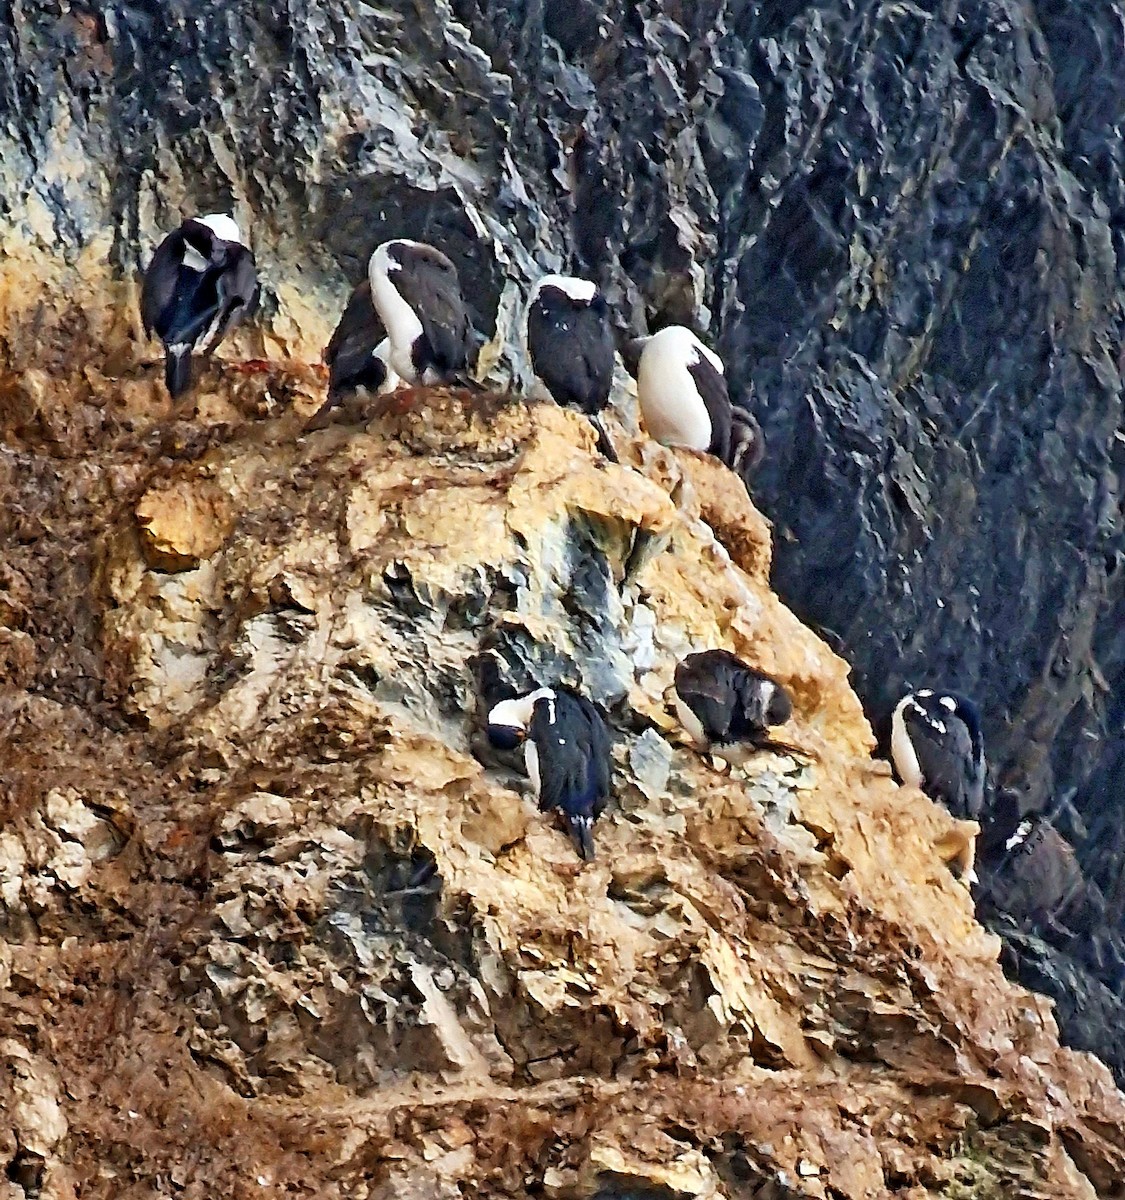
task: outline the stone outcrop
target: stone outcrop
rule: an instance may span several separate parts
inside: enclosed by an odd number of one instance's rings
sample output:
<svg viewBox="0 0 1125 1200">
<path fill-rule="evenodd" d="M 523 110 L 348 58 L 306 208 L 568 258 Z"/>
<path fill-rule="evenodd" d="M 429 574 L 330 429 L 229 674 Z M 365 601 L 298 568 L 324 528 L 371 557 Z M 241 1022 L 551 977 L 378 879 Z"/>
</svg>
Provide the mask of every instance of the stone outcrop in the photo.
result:
<svg viewBox="0 0 1125 1200">
<path fill-rule="evenodd" d="M 0 1001 L 0 1147 L 11 1196 L 229 1195 L 591 1197 L 1112 1195 L 1125 1175 L 1125 1104 L 1102 1063 L 1061 1047 L 1048 1003 L 1004 980 L 997 938 L 974 923 L 970 898 L 942 861 L 952 818 L 890 777 L 841 661 L 771 594 L 769 528 L 721 465 L 616 432 L 624 465 L 603 463 L 580 417 L 499 394 L 405 391 L 381 402 L 368 423 L 301 433 L 323 392 L 315 376 L 228 373 L 233 386 L 204 385 L 200 408 L 225 416 L 120 429 L 90 454 L 55 455 L 25 444 L 3 450 L 3 484 L 14 535 L 2 586 L 9 682 L 3 690 Z M 516 681 L 567 680 L 606 706 L 614 733 L 614 800 L 596 827 L 597 861 L 583 867 L 562 832 L 524 798 L 521 777 L 475 757 L 474 655 L 498 648 Z M 794 717 L 782 734 L 814 755 L 808 763 L 768 753 L 728 775 L 684 744 L 663 698 L 678 655 L 721 644 L 776 674 L 794 694 Z"/>
<path fill-rule="evenodd" d="M 905 686 L 957 686 L 983 703 L 994 786 L 1052 817 L 1077 848 L 1089 881 L 1106 896 L 1109 939 L 1120 941 L 1125 913 L 1125 824 L 1119 799 L 1125 724 L 1120 502 L 1122 174 L 1120 0 L 1076 6 L 1042 0 L 960 0 L 934 8 L 856 0 L 810 3 L 445 0 L 290 0 L 278 10 L 213 0 L 63 5 L 27 0 L 0 18 L 11 84 L 0 88 L 0 360 L 20 375 L 4 393 L 4 428 L 33 426 L 56 444 L 100 434 L 133 408 L 119 398 L 100 409 L 74 391 L 56 412 L 42 373 L 74 363 L 115 380 L 139 403 L 135 271 L 182 213 L 232 208 L 249 231 L 265 284 L 260 324 L 239 339 L 239 353 L 314 362 L 372 245 L 386 235 L 432 238 L 461 265 L 493 380 L 527 375 L 511 334 L 527 282 L 542 270 L 570 266 L 599 280 L 624 327 L 681 319 L 708 331 L 729 364 L 733 388 L 762 421 L 770 448 L 754 496 L 778 531 L 775 581 L 781 595 L 853 665 L 855 686 L 878 730 Z M 1125 1079 L 1121 954 L 1102 969 L 1081 952 L 1085 932 L 1059 939 L 1035 918 L 1000 924 L 1015 972 L 1057 998 L 1072 1042 L 1099 1051 Z"/>
<path fill-rule="evenodd" d="M 1121 473 L 1122 3 L 962 0 L 936 8 L 876 3 L 443 0 L 287 0 L 280 8 L 207 0 L 20 2 L 0 18 L 0 636 L 5 804 L 49 816 L 13 833 L 0 892 L 40 906 L 12 911 L 11 944 L 57 943 L 65 963 L 15 977 L 8 1078 L 24 1132 L 7 1181 L 32 1185 L 48 1156 L 55 1187 L 72 1148 L 101 1145 L 102 1125 L 63 1129 L 49 1112 L 85 1113 L 54 1053 L 84 1047 L 108 1014 L 125 1023 L 112 988 L 134 985 L 147 955 L 168 971 L 212 869 L 208 815 L 178 819 L 186 786 L 209 814 L 241 719 L 253 730 L 262 668 L 294 644 L 330 610 L 289 567 L 242 566 L 238 615 L 212 571 L 244 537 L 243 512 L 273 510 L 252 482 L 289 462 L 313 492 L 326 458 L 282 460 L 299 433 L 288 417 L 322 391 L 318 355 L 371 247 L 384 236 L 420 236 L 442 244 L 461 268 L 482 345 L 480 369 L 501 390 L 527 380 L 513 328 L 528 281 L 543 269 L 570 268 L 598 279 L 624 328 L 682 319 L 706 331 L 727 360 L 733 389 L 764 424 L 769 450 L 749 505 L 705 464 L 645 453 L 645 477 L 702 519 L 753 580 L 771 574 L 776 593 L 843 658 L 876 733 L 904 686 L 955 685 L 983 702 L 994 790 L 1050 817 L 1076 848 L 1091 893 L 1105 899 L 1096 931 L 996 907 L 1007 886 L 983 864 L 983 915 L 1002 939 L 1005 970 L 1049 997 L 1068 1045 L 1095 1051 L 1125 1080 L 1125 820 L 1119 800 L 1125 742 Z M 245 368 L 205 377 L 195 396 L 197 421 L 170 415 L 136 314 L 137 269 L 183 213 L 231 208 L 248 230 L 264 280 L 262 313 L 223 351 Z M 617 646 L 608 625 L 581 621 L 561 648 L 538 632 L 526 668 L 574 669 L 610 703 L 638 646 Z M 627 554 L 595 498 L 567 496 L 600 516 L 568 536 L 615 561 L 612 593 L 626 596 L 668 534 L 658 510 Z M 436 434 L 392 412 L 392 444 L 477 455 L 476 433 Z M 63 978 L 86 992 L 33 1047 L 45 1003 Z M 218 1092 L 206 1145 L 237 1144 L 245 1127 Z M 97 879 L 78 845 L 114 879 L 108 904 L 76 899 Z M 631 696 L 654 738 L 668 731 L 656 696 Z M 481 582 L 464 627 L 501 602 Z M 153 601 L 176 632 L 155 634 L 139 614 Z M 531 435 L 502 405 L 496 414 L 522 447 Z M 118 1041 L 102 1075 L 130 1079 Z M 637 768 L 660 795 L 661 760 Z M 346 515 L 374 537 L 375 513 Z M 501 595 L 530 585 L 499 576 Z M 828 711 L 806 694 L 800 712 Z"/>
</svg>

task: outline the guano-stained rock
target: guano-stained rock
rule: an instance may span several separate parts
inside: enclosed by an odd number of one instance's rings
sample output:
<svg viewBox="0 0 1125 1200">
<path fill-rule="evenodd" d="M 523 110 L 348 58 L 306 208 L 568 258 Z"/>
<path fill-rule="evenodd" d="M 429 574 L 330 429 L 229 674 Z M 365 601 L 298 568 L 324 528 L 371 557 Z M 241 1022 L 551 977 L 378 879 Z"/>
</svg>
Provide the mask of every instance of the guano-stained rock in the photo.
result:
<svg viewBox="0 0 1125 1200">
<path fill-rule="evenodd" d="M 94 1030 L 144 957 L 171 955 L 209 870 L 204 829 L 235 738 L 246 754 L 277 671 L 301 672 L 303 627 L 320 623 L 316 568 L 269 562 L 240 575 L 238 600 L 221 594 L 227 526 L 164 521 L 165 554 L 132 518 L 183 476 L 241 511 L 254 483 L 192 474 L 207 456 L 271 474 L 275 446 L 296 440 L 295 416 L 324 397 L 316 359 L 376 240 L 413 235 L 440 243 L 461 267 L 491 381 L 528 380 L 516 332 L 527 283 L 545 268 L 591 274 L 633 331 L 666 320 L 694 323 L 723 354 L 734 391 L 761 419 L 770 448 L 750 506 L 703 466 L 637 442 L 628 399 L 614 402 L 626 454 L 681 511 L 757 582 L 771 568 L 778 595 L 854 666 L 853 682 L 876 728 L 906 685 L 958 685 L 983 702 L 994 784 L 1029 808 L 1047 809 L 1107 904 L 1101 928 L 1075 931 L 985 905 L 1008 972 L 1050 997 L 1069 1045 L 1095 1050 L 1125 1080 L 1125 868 L 1121 472 L 1121 4 L 964 0 L 941 9 L 850 0 L 838 4 L 589 0 L 556 3 L 291 0 L 281 9 L 208 0 L 92 5 L 25 0 L 0 16 L 9 87 L 0 87 L 0 665 L 5 720 L 4 801 L 17 815 L 70 792 L 113 833 L 107 862 L 49 823 L 0 829 L 0 894 L 36 900 L 2 916 L 12 944 L 89 935 L 89 889 L 101 889 L 94 967 L 76 942 L 38 983 L 44 1004 L 73 969 L 82 1001 L 57 1032 L 99 1060 Z M 249 229 L 266 287 L 259 320 L 224 347 L 181 412 L 170 410 L 136 310 L 137 268 L 183 214 L 231 207 Z M 630 660 L 653 678 L 631 696 L 653 728 L 630 730 L 620 811 L 637 819 L 684 787 L 657 691 L 663 680 L 656 608 L 638 603 L 553 642 L 509 630 L 508 649 L 527 667 L 549 643 L 555 668 L 581 659 L 600 695 L 615 697 Z M 268 1161 L 263 1188 L 304 1160 L 277 1155 L 288 1125 L 240 1126 L 226 1091 L 189 1076 L 215 1116 L 183 1126 L 181 1147 L 214 1146 L 217 1163 Z M 426 402 L 394 428 L 406 447 L 509 459 L 525 433 L 506 405 L 430 438 Z M 448 1195 L 467 1143 L 418 1135 L 429 1166 L 387 1167 L 375 1195 Z M 473 791 L 463 827 L 495 856 L 533 827 L 523 806 Z M 326 574 L 382 537 L 382 483 L 350 491 L 356 542 L 325 537 Z M 901 838 L 954 850 L 957 828 L 922 815 L 877 775 L 866 777 Z M 1084 1171 L 1108 1194 L 1121 1175 L 1074 1133 L 1046 1151 L 1058 1189 Z M 637 542 L 621 564 L 609 528 L 574 530 L 581 547 L 610 538 L 609 565 L 637 586 L 651 554 L 683 551 L 679 529 Z M 912 1156 L 883 1146 L 892 1190 L 988 1188 L 987 1172 L 912 1174 Z M 382 745 L 383 729 L 336 730 L 338 705 L 306 731 L 337 757 Z M 483 571 L 477 591 L 447 619 L 466 626 L 527 584 Z M 805 794 L 801 820 L 838 873 L 833 797 Z M 455 536 L 509 538 L 486 479 Z M 657 587 L 670 630 L 705 598 L 676 578 Z M 814 1190 L 814 1173 L 753 1182 L 740 1164 L 723 1186 Z M 75 1133 L 70 1155 L 120 1133 L 113 1113 Z M 41 1165 L 29 1149 L 0 1185 L 36 1188 Z M 558 1108 L 527 1126 L 528 1158 L 565 1119 Z M 766 661 L 775 653 L 756 614 L 737 635 Z M 410 606 L 409 556 L 378 583 Z M 849 1136 L 839 1170 L 860 1191 L 859 1141 Z M 458 695 L 446 663 L 437 708 L 447 726 Z M 799 708 L 824 712 L 813 663 Z M 360 645 L 371 604 L 344 602 Z M 133 619 L 148 603 L 164 605 L 159 632 Z M 266 530 L 246 529 L 239 546 L 271 546 Z M 32 1001 L 17 962 L 16 1015 Z M 409 526 L 432 527 L 432 514 L 407 504 Z M 613 599 L 595 571 L 578 590 Z M 690 824 L 678 809 L 661 818 L 685 837 Z M 1019 1154 L 1039 1136 L 1031 1123 L 1013 1140 Z M 857 819 L 853 846 L 881 845 Z M 134 607 L 114 614 L 111 588 Z"/>
<path fill-rule="evenodd" d="M 189 1193 L 364 1195 L 603 1196 L 873 1195 L 1111 1194 L 1125 1167 L 1125 1104 L 1103 1065 L 1060 1047 L 1047 1003 L 1004 981 L 995 937 L 980 928 L 938 850 L 956 823 L 919 793 L 892 783 L 840 660 L 770 593 L 768 530 L 718 463 L 626 441 L 622 467 L 598 459 L 586 421 L 557 407 L 456 391 L 403 393 L 362 424 L 300 434 L 321 394 L 296 378 L 283 414 L 122 441 L 72 464 L 9 451 L 9 479 L 52 525 L 55 551 L 86 568 L 61 580 L 32 623 L 41 658 L 61 639 L 88 674 L 57 678 L 54 692 L 3 692 L 5 825 L 0 847 L 6 1035 L 47 1083 L 4 1135 L 14 1170 L 41 1174 L 46 1195 L 158 1195 L 166 1178 Z M 470 661 L 484 644 L 500 649 L 517 675 L 579 684 L 608 706 L 615 739 L 615 798 L 596 826 L 597 860 L 583 867 L 564 834 L 522 796 L 524 781 L 471 755 L 476 710 Z M 727 775 L 696 755 L 667 714 L 664 697 L 678 655 L 723 644 L 773 672 L 793 693 L 796 713 L 783 733 L 817 755 L 808 765 L 770 753 Z M 235 518 L 211 552 L 174 573 L 149 564 L 139 532 L 169 480 L 161 447 L 175 445 L 175 488 L 201 488 Z M 177 506 L 186 543 L 211 527 L 211 507 Z M 36 590 L 55 558 L 24 555 L 13 564 Z M 86 515 L 116 493 L 107 526 Z"/>
</svg>

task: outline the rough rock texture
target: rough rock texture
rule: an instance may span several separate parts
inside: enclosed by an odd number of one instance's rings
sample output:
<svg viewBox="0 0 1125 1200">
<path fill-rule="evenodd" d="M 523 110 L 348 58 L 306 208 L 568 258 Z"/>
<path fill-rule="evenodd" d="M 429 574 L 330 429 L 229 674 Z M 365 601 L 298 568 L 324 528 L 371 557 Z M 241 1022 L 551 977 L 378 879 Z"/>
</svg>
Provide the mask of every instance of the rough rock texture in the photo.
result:
<svg viewBox="0 0 1125 1200">
<path fill-rule="evenodd" d="M 498 379 L 526 370 L 506 349 L 526 281 L 542 269 L 570 266 L 600 280 L 625 326 L 684 319 L 709 329 L 730 364 L 735 391 L 758 412 L 771 447 L 755 495 L 778 529 L 778 591 L 854 665 L 856 687 L 878 726 L 906 685 L 956 685 L 983 701 L 995 786 L 1054 814 L 1109 902 L 1109 926 L 1125 929 L 1125 821 L 1119 801 L 1125 746 L 1121 468 L 1121 287 L 1125 221 L 1121 0 L 948 0 L 930 5 L 841 2 L 409 0 L 294 0 L 267 6 L 200 0 L 96 5 L 25 0 L 0 16 L 0 46 L 10 67 L 0 87 L 0 363 L 57 367 L 85 346 L 84 369 L 131 382 L 147 374 L 136 338 L 135 270 L 182 212 L 232 206 L 251 231 L 265 286 L 262 322 L 232 352 L 315 359 L 374 242 L 402 233 L 437 240 L 463 267 L 478 329 L 496 337 L 481 362 Z M 1121 962 L 1097 975 L 1071 937 L 1048 945 L 1032 919 L 1035 963 L 1025 973 L 1077 1015 L 1109 984 L 1113 1019 L 1067 1022 L 1074 1043 L 1095 1048 L 1125 1077 Z M 101 434 L 130 404 L 71 404 L 50 423 L 33 377 L 5 405 L 49 438 Z"/>
<path fill-rule="evenodd" d="M 10 684 L 2 692 L 0 868 L 0 1097 L 1 1194 L 46 1196 L 637 1197 L 1110 1196 L 1125 1178 L 1125 1101 L 1098 1060 L 1060 1048 L 1048 1003 L 1004 980 L 998 942 L 973 921 L 970 898 L 942 861 L 955 822 L 919 793 L 892 784 L 841 661 L 770 593 L 768 530 L 733 477 L 715 462 L 621 438 L 626 466 L 602 463 L 581 417 L 501 396 L 400 391 L 369 424 L 298 435 L 323 396 L 318 380 L 274 375 L 208 395 L 224 419 L 158 423 L 67 459 L 17 445 L 3 451 L 3 484 L 16 535 L 4 568 Z M 477 715 L 470 660 L 484 646 L 501 650 L 518 684 L 530 677 L 578 683 L 608 708 L 615 734 L 615 800 L 596 828 L 598 860 L 583 868 L 564 834 L 521 796 L 522 779 L 472 757 Z M 663 700 L 678 655 L 723 644 L 777 674 L 794 695 L 795 717 L 781 732 L 817 756 L 810 765 L 764 753 L 744 773 L 722 774 L 683 744 Z M 258 416 L 285 384 L 281 415 Z"/>
<path fill-rule="evenodd" d="M 0 482 L 0 679 L 72 714 L 54 725 L 38 711 L 29 726 L 52 733 L 18 769 L 33 772 L 38 805 L 76 763 L 118 761 L 133 806 L 161 792 L 130 757 L 153 682 L 108 651 L 100 610 L 63 599 L 106 587 L 90 531 L 116 527 L 125 506 L 147 568 L 172 572 L 214 561 L 239 527 L 245 495 L 222 478 L 186 481 L 171 464 L 205 456 L 246 419 L 275 419 L 308 384 L 292 358 L 314 362 L 370 247 L 386 235 L 437 240 L 460 263 L 493 378 L 523 375 L 510 331 L 526 281 L 540 269 L 569 266 L 598 278 L 628 326 L 679 318 L 707 328 L 728 360 L 734 387 L 764 423 L 770 450 L 754 496 L 775 525 L 774 582 L 780 595 L 854 666 L 853 682 L 877 726 L 906 684 L 955 684 L 984 701 L 995 786 L 1054 816 L 1107 900 L 1110 940 L 1125 928 L 1123 552 L 1120 515 L 1123 180 L 1122 0 L 949 0 L 940 5 L 656 0 L 323 2 L 240 6 L 221 0 L 86 4 L 22 0 L 0 19 L 0 436 L 7 444 Z M 171 421 L 138 327 L 135 270 L 181 213 L 230 206 L 249 229 L 266 286 L 262 319 L 223 353 L 288 361 L 286 372 L 207 379 L 196 401 L 201 425 Z M 1056 1001 L 1070 1043 L 1094 1049 L 1125 1079 L 1121 958 L 1092 959 L 1086 938 L 1000 913 L 988 916 L 1005 939 L 1005 967 Z M 724 511 L 724 486 L 693 477 L 694 492 L 736 557 L 760 574 L 769 556 L 752 518 Z M 218 624 L 185 650 L 149 647 L 193 712 Z M 53 1096 L 49 1056 L 11 1073 Z M 99 837 L 118 839 L 112 788 Z M 252 662 L 261 649 L 251 639 L 231 660 Z M 582 646 L 601 646 L 599 629 L 581 628 Z M 166 711 L 165 739 L 185 717 Z M 620 661 L 598 685 L 608 698 Z M 165 917 L 137 919 L 164 935 Z M 34 1177 L 31 1158 L 11 1177 Z"/>
</svg>

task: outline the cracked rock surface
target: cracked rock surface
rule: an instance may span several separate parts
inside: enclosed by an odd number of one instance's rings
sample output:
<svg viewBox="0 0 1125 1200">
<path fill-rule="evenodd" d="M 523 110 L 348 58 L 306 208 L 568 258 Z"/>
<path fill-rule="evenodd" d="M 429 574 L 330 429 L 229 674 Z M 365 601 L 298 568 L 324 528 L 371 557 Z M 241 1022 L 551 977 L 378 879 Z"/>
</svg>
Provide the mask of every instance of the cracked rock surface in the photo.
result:
<svg viewBox="0 0 1125 1200">
<path fill-rule="evenodd" d="M 892 783 L 840 658 L 796 620 L 769 589 L 770 533 L 734 477 L 713 461 L 621 436 L 623 466 L 605 464 L 582 417 L 504 395 L 405 391 L 381 402 L 369 423 L 300 434 L 323 394 L 317 379 L 275 372 L 204 391 L 200 404 L 224 419 L 164 420 L 65 459 L 27 446 L 5 450 L 3 483 L 18 534 L 5 569 L 11 679 L 2 692 L 0 898 L 2 1151 L 12 1196 L 216 1195 L 614 1197 L 1111 1195 L 1125 1173 L 1125 1103 L 1101 1062 L 1061 1047 L 1048 1003 L 1004 979 L 997 938 L 980 927 L 940 851 L 955 822 L 919 793 Z M 614 737 L 614 799 L 596 827 L 597 860 L 583 867 L 564 834 L 526 799 L 522 775 L 472 756 L 479 721 L 471 662 L 484 646 L 500 650 L 516 683 L 560 680 L 582 687 L 607 708 Z M 683 652 L 722 644 L 777 675 L 795 698 L 785 736 L 817 756 L 809 764 L 769 753 L 726 775 L 682 742 L 663 695 Z"/>
<path fill-rule="evenodd" d="M 1077 849 L 1088 883 L 1104 895 L 1108 957 L 1086 953 L 1087 929 L 1058 936 L 1033 913 L 993 923 L 1008 943 L 1012 972 L 1057 999 L 1069 1040 L 1099 1053 L 1125 1078 L 1119 1028 L 1125 1019 L 1125 820 L 1119 800 L 1125 745 L 1121 467 L 1123 179 L 1121 0 L 957 0 L 930 6 L 855 0 L 519 2 L 515 0 L 291 0 L 267 8 L 212 0 L 93 4 L 27 0 L 0 17 L 0 45 L 11 70 L 0 91 L 0 357 L 16 373 L 1 390 L 6 424 L 58 444 L 100 437 L 144 403 L 135 272 L 182 214 L 232 207 L 253 242 L 265 289 L 260 320 L 228 352 L 315 361 L 374 243 L 403 234 L 436 241 L 460 266 L 493 381 L 528 380 L 513 331 L 527 283 L 544 270 L 573 269 L 600 282 L 623 328 L 682 320 L 707 332 L 727 361 L 734 394 L 757 413 L 770 448 L 754 496 L 778 531 L 775 578 L 779 593 L 853 665 L 855 686 L 881 737 L 892 705 L 908 686 L 956 687 L 982 702 L 994 787 L 1050 818 Z M 59 409 L 43 372 L 78 369 L 82 382 Z M 119 385 L 99 404 L 99 375 Z M 197 526 L 204 550 L 218 531 Z"/>
<path fill-rule="evenodd" d="M 51 1047 L 97 1060 L 114 990 L 156 956 L 240 1034 L 243 960 L 182 947 L 179 932 L 217 868 L 229 869 L 224 914 L 248 932 L 265 919 L 238 890 L 238 846 L 308 812 L 273 781 L 229 797 L 234 827 L 200 815 L 238 766 L 271 702 L 293 721 L 305 699 L 273 700 L 273 664 L 322 673 L 348 696 L 376 695 L 408 724 L 467 750 L 465 650 L 493 625 L 513 669 L 578 678 L 614 711 L 630 785 L 651 805 L 678 794 L 656 695 L 674 609 L 701 588 L 694 567 L 662 593 L 665 611 L 634 598 L 650 554 L 667 553 L 677 502 L 697 512 L 751 579 L 764 580 L 843 657 L 876 734 L 905 686 L 954 685 L 982 701 L 994 787 L 1050 818 L 1076 848 L 1087 883 L 1106 903 L 1097 932 L 982 904 L 1009 974 L 1051 998 L 1066 1042 L 1096 1052 L 1125 1080 L 1125 865 L 1121 474 L 1122 108 L 1121 0 L 952 0 L 937 7 L 886 3 L 446 0 L 288 0 L 278 5 L 23 0 L 0 20 L 0 604 L 0 679 L 5 707 L 4 804 L 39 815 L 0 827 L 0 897 L 8 939 L 55 944 L 61 963 L 12 990 L 17 1013 L 66 979 L 81 993 L 31 1059 L 12 1049 L 7 1084 L 73 1105 Z M 528 281 L 549 268 L 597 278 L 624 328 L 674 320 L 696 324 L 725 356 L 733 391 L 762 421 L 769 449 L 750 506 L 704 464 L 633 451 L 672 506 L 652 508 L 604 473 L 550 518 L 561 557 L 544 569 L 584 601 L 568 607 L 518 565 L 531 529 L 485 524 L 503 464 L 531 435 L 506 407 L 438 434 L 400 412 L 387 445 L 468 459 L 433 556 L 455 564 L 449 542 L 488 546 L 470 573 L 418 582 L 414 534 L 433 514 L 384 517 L 382 482 L 328 476 L 355 504 L 296 562 L 227 563 L 234 546 L 266 548 L 311 497 L 330 457 L 285 420 L 324 388 L 314 363 L 374 243 L 403 234 L 438 242 L 459 265 L 483 345 L 480 368 L 500 387 L 528 382 L 514 329 Z M 169 412 L 136 312 L 137 269 L 182 214 L 231 207 L 249 234 L 263 278 L 263 311 L 221 354 L 272 361 L 274 373 L 205 373 L 193 421 Z M 341 970 L 394 997 L 393 978 L 357 956 L 356 915 L 378 908 L 395 929 L 449 893 L 447 875 L 404 898 L 397 889 L 434 865 L 411 841 L 373 854 L 333 901 L 341 910 L 306 978 Z M 21 1116 L 0 1189 L 61 1180 L 63 1156 L 102 1137 L 99 1123 L 36 1134 Z M 435 998 L 445 994 L 493 1071 L 480 998 L 463 975 L 423 999 L 431 1065 L 461 1059 Z M 363 638 L 370 596 L 398 609 L 403 647 L 349 664 L 338 630 Z M 378 579 L 340 578 L 361 600 L 320 594 L 323 582 L 393 533 L 402 551 Z M 237 1147 L 245 1131 L 225 1092 L 210 1092 L 206 1129 L 181 1144 Z M 424 614 L 463 634 L 454 654 L 408 671 Z M 383 748 L 381 726 L 358 719 L 339 747 Z M 126 1164 L 148 1144 L 103 1116 Z M 518 806 L 476 820 L 475 835 L 532 817 Z M 815 1173 L 764 1184 L 739 1175 L 766 1194 L 814 1188 Z M 124 1176 L 100 1159 L 83 1169 L 116 1196 Z M 164 1126 L 179 1120 L 173 1067 L 164 1067 Z M 1066 1153 L 1106 1189 L 1084 1150 L 1065 1136 Z M 316 1020 L 294 1000 L 293 1046 Z M 1009 886 L 982 863 L 982 885 L 993 901 Z M 375 1185 L 406 1196 L 408 1186 L 388 1167 Z M 766 664 L 782 651 L 739 631 Z M 39 1009 L 11 1035 L 26 1052 Z M 801 694 L 805 717 L 836 703 Z M 185 1189 L 163 1165 L 144 1178 Z M 466 1154 L 457 1136 L 428 1160 Z M 371 1026 L 329 1007 L 342 1029 Z M 235 1078 L 239 1056 L 214 1050 Z M 161 990 L 135 1002 L 159 1010 Z"/>
</svg>

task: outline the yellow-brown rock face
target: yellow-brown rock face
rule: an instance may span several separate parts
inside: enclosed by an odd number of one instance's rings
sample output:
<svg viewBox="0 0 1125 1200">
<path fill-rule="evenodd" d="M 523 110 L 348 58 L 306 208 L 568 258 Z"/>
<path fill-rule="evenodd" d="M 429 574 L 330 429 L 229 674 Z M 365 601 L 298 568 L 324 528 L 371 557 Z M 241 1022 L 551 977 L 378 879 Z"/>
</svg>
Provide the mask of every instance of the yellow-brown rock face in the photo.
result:
<svg viewBox="0 0 1125 1200">
<path fill-rule="evenodd" d="M 99 446 L 63 453 L 42 423 L 4 453 L 0 482 L 13 533 L 0 578 L 3 823 L 0 827 L 0 1158 L 1 1196 L 74 1197 L 709 1197 L 1117 1196 L 1125 1176 L 1125 1104 L 1099 1062 L 1059 1048 L 1048 1004 L 1003 980 L 996 941 L 974 922 L 969 897 L 942 862 L 958 839 L 954 821 L 871 759 L 874 740 L 839 660 L 769 592 L 769 527 L 717 463 L 625 439 L 622 467 L 595 458 L 590 429 L 572 413 L 488 395 L 400 392 L 368 424 L 300 433 L 320 399 L 311 381 L 239 382 L 193 422 L 106 425 Z M 597 861 L 582 866 L 565 836 L 521 795 L 522 780 L 472 757 L 477 718 L 470 658 L 496 644 L 533 679 L 575 683 L 612 710 L 616 797 L 596 828 Z M 779 677 L 794 695 L 795 718 L 780 734 L 816 756 L 807 764 L 764 753 L 746 770 L 723 775 L 686 745 L 664 702 L 676 660 L 688 651 L 723 646 Z"/>
</svg>

